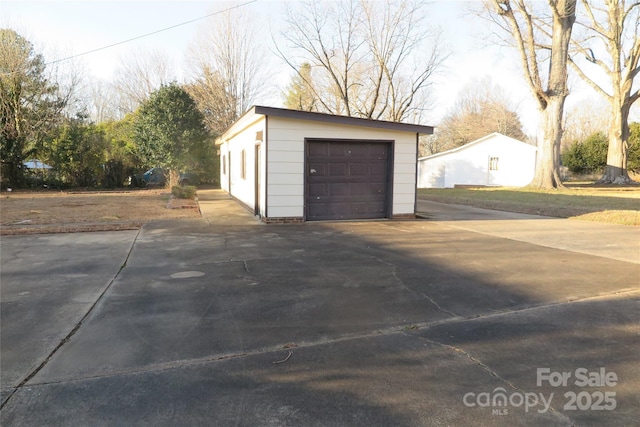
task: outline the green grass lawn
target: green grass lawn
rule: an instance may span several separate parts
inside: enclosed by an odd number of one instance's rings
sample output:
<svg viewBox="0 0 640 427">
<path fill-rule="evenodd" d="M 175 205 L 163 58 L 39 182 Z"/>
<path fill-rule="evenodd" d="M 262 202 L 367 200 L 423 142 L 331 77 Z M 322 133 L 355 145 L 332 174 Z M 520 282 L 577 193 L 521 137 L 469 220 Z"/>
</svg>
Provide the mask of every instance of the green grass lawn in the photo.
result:
<svg viewBox="0 0 640 427">
<path fill-rule="evenodd" d="M 608 187 L 601 187 L 590 185 L 570 185 L 567 189 L 555 190 L 536 190 L 524 188 L 508 188 L 504 187 L 490 188 L 418 189 L 418 198 L 437 202 L 469 205 L 483 208 L 564 218 L 578 219 L 627 225 L 640 225 L 640 186 Z"/>
</svg>

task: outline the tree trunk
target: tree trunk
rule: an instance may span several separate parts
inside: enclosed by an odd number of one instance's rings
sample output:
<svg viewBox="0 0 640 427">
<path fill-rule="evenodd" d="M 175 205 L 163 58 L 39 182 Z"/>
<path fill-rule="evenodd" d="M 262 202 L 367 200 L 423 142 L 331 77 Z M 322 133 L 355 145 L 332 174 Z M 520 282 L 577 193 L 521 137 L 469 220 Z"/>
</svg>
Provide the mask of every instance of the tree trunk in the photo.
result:
<svg viewBox="0 0 640 427">
<path fill-rule="evenodd" d="M 535 176 L 529 186 L 530 188 L 549 189 L 563 187 L 558 173 L 559 165 L 559 149 L 562 136 L 562 127 L 561 127 L 565 97 L 550 97 L 545 109 L 540 111 L 537 136 L 537 149 Z"/>
<path fill-rule="evenodd" d="M 628 138 L 630 133 L 628 124 L 629 106 L 624 105 L 620 108 L 616 108 L 615 105 L 621 105 L 613 101 L 612 116 L 609 128 L 608 141 L 607 165 L 604 176 L 597 183 L 616 184 L 626 184 L 632 182 L 628 174 L 627 169 Z"/>
<path fill-rule="evenodd" d="M 567 82 L 568 48 L 575 19 L 575 12 L 576 0 L 565 0 L 557 2 L 558 10 L 563 13 L 554 14 L 553 19 L 551 52 L 547 90 L 543 93 L 534 93 L 538 98 L 540 113 L 538 136 L 538 151 L 536 161 L 536 171 L 533 180 L 529 186 L 534 188 L 549 189 L 564 187 L 559 176 L 560 149 L 563 130 L 562 126 L 564 105 L 568 93 Z"/>
<path fill-rule="evenodd" d="M 178 171 L 174 169 L 170 169 L 168 175 L 169 175 L 167 180 L 166 185 L 168 189 L 171 189 L 179 184 L 179 173 Z"/>
<path fill-rule="evenodd" d="M 551 33 L 551 46 L 547 90 L 542 90 L 542 81 L 536 71 L 533 75 L 529 74 L 530 87 L 538 102 L 540 114 L 538 133 L 538 149 L 534 179 L 528 186 L 535 188 L 548 189 L 563 187 L 559 174 L 560 145 L 563 131 L 562 126 L 563 113 L 565 100 L 568 94 L 567 83 L 567 72 L 569 48 L 575 16 L 576 0 L 548 0 L 553 10 Z M 532 41 L 528 46 L 531 51 L 538 48 Z M 538 61 L 533 54 L 525 63 Z M 526 60 L 526 53 L 521 46 L 521 54 Z M 531 16 L 527 16 L 530 23 Z"/>
</svg>

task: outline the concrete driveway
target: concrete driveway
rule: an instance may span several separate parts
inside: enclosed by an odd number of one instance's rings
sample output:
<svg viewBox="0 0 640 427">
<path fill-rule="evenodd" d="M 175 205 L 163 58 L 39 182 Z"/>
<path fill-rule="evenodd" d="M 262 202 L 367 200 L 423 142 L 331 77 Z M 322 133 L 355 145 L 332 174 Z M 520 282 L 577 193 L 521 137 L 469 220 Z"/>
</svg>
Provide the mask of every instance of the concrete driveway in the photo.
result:
<svg viewBox="0 0 640 427">
<path fill-rule="evenodd" d="M 2 237 L 2 249 L 2 426 L 106 425 L 293 425 L 503 426 L 634 425 L 640 417 L 640 264 L 553 246 L 507 236 L 494 235 L 520 229 L 534 235 L 529 222 L 543 218 L 485 218 L 486 225 L 501 223 L 496 232 L 473 230 L 468 218 L 431 213 L 431 220 L 311 223 L 302 225 L 263 225 L 218 191 L 201 193 L 202 219 L 148 224 L 139 232 L 128 232 Z M 554 240 L 565 241 L 572 225 L 565 224 L 564 235 Z M 639 229 L 625 228 L 632 237 Z"/>
</svg>

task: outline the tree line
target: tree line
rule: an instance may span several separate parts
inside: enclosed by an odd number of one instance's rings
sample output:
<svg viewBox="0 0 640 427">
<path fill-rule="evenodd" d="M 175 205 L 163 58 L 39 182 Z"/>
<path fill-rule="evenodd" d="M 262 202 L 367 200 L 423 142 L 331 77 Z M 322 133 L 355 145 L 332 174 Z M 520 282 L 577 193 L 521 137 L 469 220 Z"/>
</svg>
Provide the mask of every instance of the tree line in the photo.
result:
<svg viewBox="0 0 640 427">
<path fill-rule="evenodd" d="M 66 83 L 55 79 L 46 69 L 44 56 L 36 51 L 31 42 L 10 29 L 0 29 L 1 62 L 0 93 L 1 123 L 0 144 L 2 183 L 4 187 L 20 187 L 43 184 L 44 169 L 32 171 L 25 167 L 25 161 L 36 158 L 53 169 L 46 171 L 48 186 L 63 187 L 122 187 L 129 176 L 141 172 L 150 167 L 160 167 L 170 171 L 190 171 L 206 182 L 216 183 L 218 164 L 212 138 L 216 129 L 207 129 L 205 117 L 188 91 L 191 87 L 172 82 L 162 83 L 156 89 L 151 84 L 135 104 L 135 110 L 127 113 L 120 119 L 106 119 L 96 123 L 90 119 L 85 108 L 75 109 L 76 82 Z"/>
<path fill-rule="evenodd" d="M 52 163 L 61 182 L 68 185 L 118 185 L 121 175 L 156 165 L 176 170 L 198 169 L 210 177 L 217 176 L 217 161 L 212 142 L 271 87 L 273 54 L 290 67 L 293 76 L 283 95 L 283 103 L 289 108 L 374 119 L 423 123 L 428 119 L 430 86 L 448 53 L 436 25 L 426 21 L 430 5 L 414 0 L 339 0 L 330 2 L 301 1 L 287 4 L 282 33 L 272 35 L 273 50 L 269 50 L 258 19 L 242 10 L 228 11 L 203 28 L 189 50 L 190 74 L 184 83 L 177 83 L 168 64 L 158 52 L 137 52 L 124 60 L 111 85 L 96 83 L 83 87 L 78 74 L 61 75 L 30 42 L 12 29 L 0 29 L 0 161 L 3 185 L 25 185 L 24 161 L 34 157 Z M 570 92 L 568 77 L 571 69 L 607 100 L 610 118 L 606 124 L 607 156 L 603 181 L 619 183 L 629 182 L 630 137 L 629 110 L 640 94 L 633 82 L 640 70 L 639 3 L 622 0 L 547 0 L 539 3 L 520 0 L 486 0 L 476 14 L 490 22 L 501 41 L 507 43 L 521 63 L 524 77 L 540 113 L 537 135 L 538 157 L 533 186 L 544 188 L 562 186 L 559 174 L 562 148 L 570 147 L 573 137 L 564 131 L 564 103 Z M 468 91 L 438 126 L 437 134 L 420 142 L 423 152 L 441 151 L 495 131 L 526 140 L 516 109 L 505 95 L 487 85 L 482 90 Z"/>
</svg>

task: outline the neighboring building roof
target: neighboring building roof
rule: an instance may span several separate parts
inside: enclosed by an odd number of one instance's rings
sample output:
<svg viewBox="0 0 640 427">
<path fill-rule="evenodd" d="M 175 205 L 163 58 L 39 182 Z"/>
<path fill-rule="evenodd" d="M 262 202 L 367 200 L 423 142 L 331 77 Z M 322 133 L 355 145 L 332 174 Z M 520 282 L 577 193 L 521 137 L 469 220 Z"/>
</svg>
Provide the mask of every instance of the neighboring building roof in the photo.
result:
<svg viewBox="0 0 640 427">
<path fill-rule="evenodd" d="M 218 146 L 232 130 L 236 123 L 240 122 L 244 117 L 250 114 L 288 118 L 300 120 L 305 120 L 347 125 L 355 126 L 359 126 L 407 132 L 412 132 L 424 134 L 432 134 L 434 129 L 432 126 L 377 120 L 356 117 L 342 116 L 330 114 L 295 110 L 280 108 L 260 106 L 253 106 L 246 112 L 228 129 L 215 141 Z"/>
<path fill-rule="evenodd" d="M 537 147 L 522 141 L 509 137 L 498 132 L 495 132 L 461 146 L 445 151 L 433 154 L 428 156 L 421 157 L 417 160 L 429 159 L 445 155 L 456 152 L 461 151 L 473 145 L 476 145 L 481 143 L 496 136 L 500 136 L 504 138 L 508 139 L 516 143 L 524 144 L 530 147 L 534 150 L 537 150 Z"/>
</svg>

